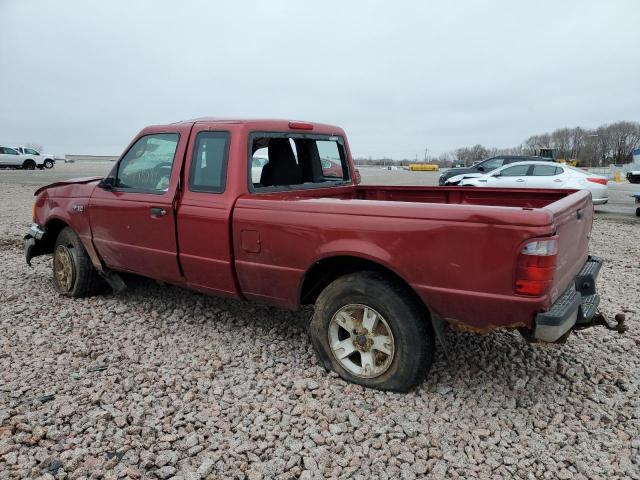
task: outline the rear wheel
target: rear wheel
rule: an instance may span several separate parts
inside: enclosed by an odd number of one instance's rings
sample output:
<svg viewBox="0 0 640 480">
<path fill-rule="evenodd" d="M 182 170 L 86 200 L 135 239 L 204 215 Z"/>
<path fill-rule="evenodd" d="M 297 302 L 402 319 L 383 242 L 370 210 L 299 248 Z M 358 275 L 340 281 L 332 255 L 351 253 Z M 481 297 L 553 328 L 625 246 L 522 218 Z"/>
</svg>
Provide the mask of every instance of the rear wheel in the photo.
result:
<svg viewBox="0 0 640 480">
<path fill-rule="evenodd" d="M 23 163 L 22 168 L 28 170 L 34 170 L 36 167 L 36 162 L 30 159 L 29 160 L 25 160 Z"/>
<path fill-rule="evenodd" d="M 359 272 L 341 277 L 333 282 L 319 295 L 309 330 L 316 355 L 325 368 L 335 371 L 345 380 L 365 386 L 382 390 L 408 391 L 424 379 L 433 360 L 434 350 L 434 336 L 430 325 L 423 311 L 410 293 L 401 285 L 375 272 Z"/>
<path fill-rule="evenodd" d="M 90 296 L 96 293 L 100 284 L 100 278 L 92 264 L 89 256 L 76 233 L 71 228 L 65 227 L 59 234 L 56 240 L 53 253 L 53 267 L 54 281 L 56 288 L 60 294 L 71 297 L 83 297 Z"/>
</svg>

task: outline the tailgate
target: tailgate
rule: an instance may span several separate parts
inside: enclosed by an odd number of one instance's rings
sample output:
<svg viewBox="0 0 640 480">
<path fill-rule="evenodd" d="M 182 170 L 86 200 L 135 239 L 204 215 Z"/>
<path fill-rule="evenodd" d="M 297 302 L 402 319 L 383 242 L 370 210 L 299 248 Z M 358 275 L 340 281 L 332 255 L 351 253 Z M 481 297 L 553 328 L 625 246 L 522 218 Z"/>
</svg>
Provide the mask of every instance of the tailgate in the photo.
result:
<svg viewBox="0 0 640 480">
<path fill-rule="evenodd" d="M 545 207 L 548 210 L 552 211 L 554 217 L 555 233 L 558 237 L 558 250 L 556 268 L 553 286 L 551 290 L 551 302 L 555 301 L 574 279 L 588 258 L 588 244 L 593 221 L 594 210 L 591 200 L 591 195 L 588 191 L 582 190 L 574 193 Z"/>
</svg>

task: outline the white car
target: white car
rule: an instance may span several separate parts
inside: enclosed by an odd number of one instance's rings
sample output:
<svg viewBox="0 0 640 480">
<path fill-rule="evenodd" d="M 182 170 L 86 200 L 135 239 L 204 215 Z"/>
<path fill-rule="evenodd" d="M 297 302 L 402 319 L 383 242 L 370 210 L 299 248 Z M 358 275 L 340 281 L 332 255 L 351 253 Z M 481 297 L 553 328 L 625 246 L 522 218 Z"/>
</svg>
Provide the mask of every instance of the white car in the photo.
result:
<svg viewBox="0 0 640 480">
<path fill-rule="evenodd" d="M 16 149 L 9 147 L 0 146 L 0 167 L 8 167 L 21 168 L 31 170 L 37 168 L 41 169 L 45 167 L 45 159 L 42 157 L 34 155 L 28 155 L 22 154 Z"/>
<path fill-rule="evenodd" d="M 42 165 L 46 168 L 50 169 L 54 166 L 56 159 L 54 155 L 39 152 L 33 148 L 23 147 L 15 147 L 15 150 L 19 151 L 21 154 L 30 156 L 41 157 L 42 161 Z"/>
<path fill-rule="evenodd" d="M 592 201 L 594 205 L 600 205 L 608 202 L 608 195 L 607 178 L 563 164 L 538 161 L 513 162 L 489 173 L 476 178 L 468 178 L 461 181 L 460 186 L 516 188 L 555 189 L 588 189 L 592 195 Z"/>
</svg>

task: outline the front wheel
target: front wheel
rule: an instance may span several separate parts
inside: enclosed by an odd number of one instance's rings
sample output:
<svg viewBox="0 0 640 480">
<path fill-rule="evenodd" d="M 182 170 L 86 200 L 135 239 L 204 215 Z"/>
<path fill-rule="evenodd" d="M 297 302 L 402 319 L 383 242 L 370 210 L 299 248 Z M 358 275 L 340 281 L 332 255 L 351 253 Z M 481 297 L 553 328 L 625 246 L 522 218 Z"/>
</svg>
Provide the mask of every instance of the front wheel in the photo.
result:
<svg viewBox="0 0 640 480">
<path fill-rule="evenodd" d="M 319 295 L 309 330 L 310 335 L 317 357 L 324 367 L 337 373 L 345 380 L 368 387 L 383 390 L 406 391 L 414 387 L 424 379 L 433 360 L 435 346 L 433 331 L 423 311 L 411 294 L 402 285 L 375 272 L 359 272 L 341 277 L 333 282 Z"/>
<path fill-rule="evenodd" d="M 100 279 L 88 255 L 77 234 L 70 227 L 65 227 L 60 232 L 56 240 L 53 253 L 53 267 L 54 281 L 56 288 L 60 294 L 71 297 L 83 297 L 90 296 L 96 293 L 99 287 Z"/>
<path fill-rule="evenodd" d="M 48 159 L 46 161 L 45 159 L 44 166 L 45 168 L 49 169 L 53 168 L 54 164 L 54 162 L 52 160 Z"/>
</svg>

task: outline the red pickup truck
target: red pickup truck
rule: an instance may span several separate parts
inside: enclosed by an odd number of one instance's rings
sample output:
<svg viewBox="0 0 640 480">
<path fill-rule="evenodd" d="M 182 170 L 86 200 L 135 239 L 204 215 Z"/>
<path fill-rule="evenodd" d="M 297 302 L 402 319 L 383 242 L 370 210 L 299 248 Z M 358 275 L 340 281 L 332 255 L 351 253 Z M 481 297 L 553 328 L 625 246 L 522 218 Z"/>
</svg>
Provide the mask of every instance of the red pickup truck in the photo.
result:
<svg viewBox="0 0 640 480">
<path fill-rule="evenodd" d="M 434 187 L 362 186 L 354 168 L 345 132 L 338 127 L 315 123 L 268 120 L 200 119 L 145 128 L 138 134 L 106 178 L 75 179 L 37 189 L 31 229 L 24 242 L 27 263 L 36 255 L 53 254 L 54 283 L 61 294 L 74 297 L 91 295 L 104 280 L 116 290 L 125 286 L 117 272 L 129 272 L 214 295 L 264 302 L 290 309 L 316 304 L 309 332 L 320 363 L 350 381 L 374 388 L 405 391 L 424 379 L 433 358 L 435 343 L 445 325 L 467 331 L 486 332 L 497 329 L 518 329 L 531 340 L 563 341 L 573 328 L 590 324 L 599 303 L 595 283 L 602 261 L 588 255 L 588 241 L 594 215 L 588 191 Z"/>
</svg>

